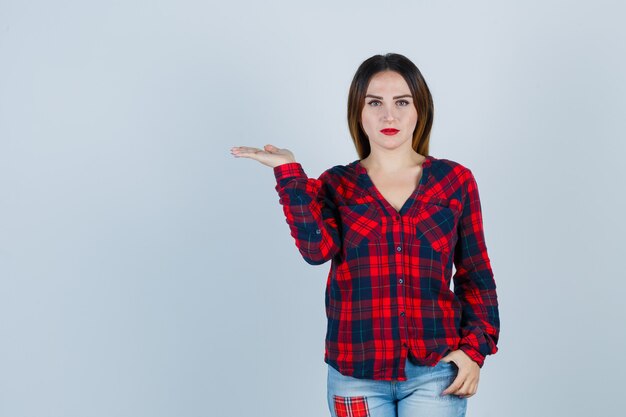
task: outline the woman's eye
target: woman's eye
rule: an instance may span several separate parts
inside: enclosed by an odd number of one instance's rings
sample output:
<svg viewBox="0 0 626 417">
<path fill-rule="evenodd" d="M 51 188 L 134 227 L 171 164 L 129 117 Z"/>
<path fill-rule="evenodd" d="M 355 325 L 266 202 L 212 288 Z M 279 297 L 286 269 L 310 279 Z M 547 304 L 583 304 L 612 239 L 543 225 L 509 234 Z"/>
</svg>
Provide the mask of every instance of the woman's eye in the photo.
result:
<svg viewBox="0 0 626 417">
<path fill-rule="evenodd" d="M 380 101 L 378 100 L 372 100 L 367 103 L 371 106 L 379 107 Z M 397 103 L 401 105 L 400 106 L 404 107 L 410 104 L 410 102 L 406 100 L 398 100 Z"/>
</svg>

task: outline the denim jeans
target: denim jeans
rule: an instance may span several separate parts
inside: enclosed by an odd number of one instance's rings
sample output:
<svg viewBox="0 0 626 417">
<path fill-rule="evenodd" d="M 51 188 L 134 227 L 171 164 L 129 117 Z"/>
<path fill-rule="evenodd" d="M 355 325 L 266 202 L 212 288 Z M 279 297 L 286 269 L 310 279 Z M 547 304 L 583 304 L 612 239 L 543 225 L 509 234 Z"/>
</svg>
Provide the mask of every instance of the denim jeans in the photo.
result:
<svg viewBox="0 0 626 417">
<path fill-rule="evenodd" d="M 458 367 L 452 362 L 445 362 L 441 361 L 433 367 L 413 364 L 407 357 L 406 366 L 407 381 L 383 381 L 345 376 L 329 365 L 327 381 L 328 391 L 327 398 L 330 411 L 332 417 L 459 417 L 465 416 L 468 398 L 461 398 L 453 394 L 440 395 L 454 380 L 458 372 Z"/>
</svg>

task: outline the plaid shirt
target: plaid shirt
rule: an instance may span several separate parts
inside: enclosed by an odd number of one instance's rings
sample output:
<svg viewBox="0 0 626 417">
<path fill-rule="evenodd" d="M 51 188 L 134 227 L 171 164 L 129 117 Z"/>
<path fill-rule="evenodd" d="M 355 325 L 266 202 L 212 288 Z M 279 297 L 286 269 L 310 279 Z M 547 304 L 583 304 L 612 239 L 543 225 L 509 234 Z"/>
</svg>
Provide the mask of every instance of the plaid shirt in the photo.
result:
<svg viewBox="0 0 626 417">
<path fill-rule="evenodd" d="M 299 162 L 286 163 L 273 168 L 279 200 L 298 249 L 307 264 L 318 265 L 332 260 L 327 280 L 325 298 L 327 325 L 324 361 L 344 375 L 377 380 L 406 380 L 404 366 L 409 350 L 416 364 L 433 366 L 451 350 L 461 349 L 482 367 L 486 355 L 496 353 L 499 333 L 499 317 L 496 287 L 484 238 L 481 208 L 476 180 L 469 169 L 454 161 L 427 156 L 422 166 L 422 175 L 418 185 L 399 211 L 392 207 L 375 186 L 358 159 L 346 165 L 337 165 L 323 172 L 318 179 L 308 178 Z M 453 277 L 454 289 L 450 289 L 453 263 L 456 271 Z"/>
</svg>

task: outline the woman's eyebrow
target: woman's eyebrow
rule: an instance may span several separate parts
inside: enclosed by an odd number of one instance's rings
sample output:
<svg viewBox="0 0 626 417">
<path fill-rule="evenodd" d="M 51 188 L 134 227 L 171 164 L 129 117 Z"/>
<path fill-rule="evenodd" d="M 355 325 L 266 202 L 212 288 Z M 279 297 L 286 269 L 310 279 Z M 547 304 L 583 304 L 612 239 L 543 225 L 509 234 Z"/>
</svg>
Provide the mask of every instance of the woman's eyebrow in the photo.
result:
<svg viewBox="0 0 626 417">
<path fill-rule="evenodd" d="M 404 94 L 406 95 L 396 96 L 392 98 L 395 99 L 406 97 L 412 97 L 412 95 L 410 94 Z M 382 100 L 383 98 L 384 97 L 372 95 L 369 94 L 364 97 L 370 97 Z"/>
</svg>

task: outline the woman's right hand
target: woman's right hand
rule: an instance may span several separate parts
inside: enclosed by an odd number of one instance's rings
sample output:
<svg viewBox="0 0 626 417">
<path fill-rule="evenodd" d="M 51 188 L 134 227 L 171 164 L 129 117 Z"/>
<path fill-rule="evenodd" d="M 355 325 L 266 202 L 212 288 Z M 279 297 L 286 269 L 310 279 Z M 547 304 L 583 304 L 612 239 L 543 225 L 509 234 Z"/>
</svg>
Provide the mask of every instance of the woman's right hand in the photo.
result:
<svg viewBox="0 0 626 417">
<path fill-rule="evenodd" d="M 292 162 L 296 162 L 293 153 L 289 150 L 285 148 L 283 149 L 278 148 L 270 144 L 268 144 L 262 149 L 252 147 L 240 146 L 231 148 L 231 153 L 236 157 L 244 157 L 254 159 L 265 165 L 273 168 L 279 165 Z"/>
</svg>

